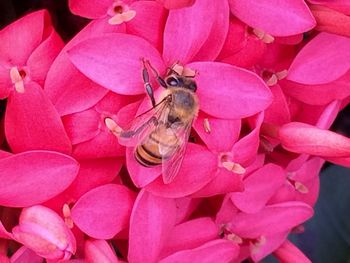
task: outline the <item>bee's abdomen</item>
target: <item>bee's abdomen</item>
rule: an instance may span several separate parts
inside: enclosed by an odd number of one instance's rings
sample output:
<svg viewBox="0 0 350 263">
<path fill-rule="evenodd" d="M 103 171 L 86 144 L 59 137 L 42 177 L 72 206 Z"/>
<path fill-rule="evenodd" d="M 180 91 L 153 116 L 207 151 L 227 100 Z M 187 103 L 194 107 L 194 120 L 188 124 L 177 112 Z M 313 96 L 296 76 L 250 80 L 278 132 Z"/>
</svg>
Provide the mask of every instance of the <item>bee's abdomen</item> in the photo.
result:
<svg viewBox="0 0 350 263">
<path fill-rule="evenodd" d="M 159 165 L 163 162 L 161 161 L 168 159 L 172 154 L 176 148 L 176 137 L 173 136 L 169 137 L 163 136 L 157 132 L 152 132 L 145 142 L 137 147 L 135 153 L 135 159 L 142 165 L 147 167 Z M 167 154 L 165 155 L 160 153 L 159 148 L 161 147 L 167 149 Z"/>
</svg>

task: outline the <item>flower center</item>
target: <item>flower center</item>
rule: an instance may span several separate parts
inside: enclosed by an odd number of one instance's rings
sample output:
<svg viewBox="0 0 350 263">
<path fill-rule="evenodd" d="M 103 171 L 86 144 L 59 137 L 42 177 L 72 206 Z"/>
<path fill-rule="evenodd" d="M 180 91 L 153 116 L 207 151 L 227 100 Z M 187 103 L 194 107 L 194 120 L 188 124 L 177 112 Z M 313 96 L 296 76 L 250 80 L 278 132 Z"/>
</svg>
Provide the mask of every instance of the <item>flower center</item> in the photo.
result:
<svg viewBox="0 0 350 263">
<path fill-rule="evenodd" d="M 288 71 L 287 70 L 283 70 L 278 72 L 273 72 L 266 70 L 264 70 L 261 75 L 262 75 L 263 80 L 265 81 L 268 86 L 273 86 L 277 84 L 279 80 L 280 80 L 286 77 L 288 73 Z"/>
<path fill-rule="evenodd" d="M 135 10 L 131 10 L 128 5 L 127 5 L 122 1 L 118 0 L 116 1 L 115 1 L 110 9 L 109 8 L 108 15 L 112 17 L 108 20 L 108 22 L 109 24 L 114 25 L 118 25 L 123 23 L 129 21 L 134 18 L 136 14 Z"/>
<path fill-rule="evenodd" d="M 233 159 L 233 157 L 232 153 L 228 152 L 224 153 L 220 153 L 218 157 L 218 166 L 226 169 L 231 172 L 238 174 L 244 174 L 246 171 L 246 169 L 238 163 L 233 162 L 232 157 Z"/>
<path fill-rule="evenodd" d="M 122 5 L 118 5 L 114 7 L 113 10 L 115 14 L 122 14 L 123 12 L 123 6 Z"/>
</svg>

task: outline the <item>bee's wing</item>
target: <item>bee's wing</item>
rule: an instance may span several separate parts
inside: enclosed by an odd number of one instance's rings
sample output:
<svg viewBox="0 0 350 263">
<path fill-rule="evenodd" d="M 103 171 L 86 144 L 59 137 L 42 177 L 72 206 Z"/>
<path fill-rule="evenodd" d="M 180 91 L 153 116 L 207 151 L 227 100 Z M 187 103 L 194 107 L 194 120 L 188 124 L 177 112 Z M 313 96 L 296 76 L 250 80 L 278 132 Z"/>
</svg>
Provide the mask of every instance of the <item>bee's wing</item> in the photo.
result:
<svg viewBox="0 0 350 263">
<path fill-rule="evenodd" d="M 153 108 L 150 109 L 134 118 L 134 120 L 127 126 L 129 127 L 122 131 L 118 137 L 118 140 L 120 144 L 128 147 L 135 146 L 142 142 L 154 129 L 156 129 L 160 122 L 167 117 L 169 102 L 166 98 L 161 101 Z"/>
<path fill-rule="evenodd" d="M 185 125 L 178 127 L 168 129 L 175 134 L 173 135 L 177 137 L 176 142 L 177 147 L 174 152 L 169 159 L 165 159 L 162 163 L 162 171 L 163 183 L 167 184 L 173 181 L 178 172 L 180 168 L 185 154 L 186 148 L 190 134 L 193 120 Z M 174 150 L 168 148 L 160 143 L 159 150 L 162 156 L 167 156 L 167 153 Z"/>
</svg>

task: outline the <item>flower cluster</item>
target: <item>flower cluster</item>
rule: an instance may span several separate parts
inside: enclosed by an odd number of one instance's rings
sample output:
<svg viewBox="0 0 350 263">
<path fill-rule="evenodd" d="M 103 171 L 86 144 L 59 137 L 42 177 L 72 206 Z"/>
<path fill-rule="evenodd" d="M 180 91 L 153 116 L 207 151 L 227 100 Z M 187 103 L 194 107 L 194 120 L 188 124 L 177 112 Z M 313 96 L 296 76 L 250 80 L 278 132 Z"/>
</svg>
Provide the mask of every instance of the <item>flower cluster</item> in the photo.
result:
<svg viewBox="0 0 350 263">
<path fill-rule="evenodd" d="M 131 0 L 69 0 L 69 8 L 73 14 L 91 19 L 90 23 L 65 44 L 52 26 L 48 11 L 42 10 L 27 15 L 0 31 L 0 98 L 7 101 L 0 128 L 0 262 L 7 262 L 155 262 L 240 262 L 248 258 L 256 263 L 271 253 L 283 262 L 311 262 L 287 238 L 289 234 L 303 231 L 302 224 L 312 216 L 319 189 L 319 172 L 325 160 L 350 167 L 350 139 L 328 130 L 339 111 L 348 104 L 350 97 L 350 17 L 350 5 L 343 1 L 263 0 L 180 0 L 135 1 Z M 161 166 L 144 167 L 134 159 L 134 148 L 121 145 L 109 127 L 111 123 L 126 124 L 151 106 L 142 78 L 142 58 L 146 59 L 162 77 L 175 62 L 186 70 L 195 71 L 199 109 L 179 172 L 171 183 L 163 184 Z M 151 74 L 150 79 L 156 99 L 164 89 Z"/>
</svg>

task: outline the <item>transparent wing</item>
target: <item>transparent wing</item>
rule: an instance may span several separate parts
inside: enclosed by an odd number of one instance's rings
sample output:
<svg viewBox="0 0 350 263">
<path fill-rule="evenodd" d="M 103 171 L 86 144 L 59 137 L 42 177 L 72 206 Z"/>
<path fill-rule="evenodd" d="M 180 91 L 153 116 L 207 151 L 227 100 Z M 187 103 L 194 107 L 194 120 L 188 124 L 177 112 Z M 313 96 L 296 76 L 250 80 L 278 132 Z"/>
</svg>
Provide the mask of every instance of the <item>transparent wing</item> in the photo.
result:
<svg viewBox="0 0 350 263">
<path fill-rule="evenodd" d="M 169 101 L 166 97 L 161 101 L 153 108 L 150 109 L 134 118 L 134 120 L 128 125 L 126 129 L 121 131 L 118 137 L 119 143 L 122 145 L 130 147 L 131 146 L 135 146 L 142 142 L 154 129 L 156 129 L 160 122 L 167 118 L 168 111 Z"/>
<path fill-rule="evenodd" d="M 159 152 L 164 156 L 169 156 L 169 152 L 172 151 L 171 157 L 169 159 L 165 159 L 162 164 L 162 171 L 163 183 L 167 184 L 173 181 L 178 172 L 180 168 L 184 157 L 190 134 L 193 120 L 187 124 L 182 126 L 176 127 L 170 127 L 168 132 L 173 132 L 176 137 L 177 148 L 174 150 L 160 144 L 159 147 Z"/>
</svg>

